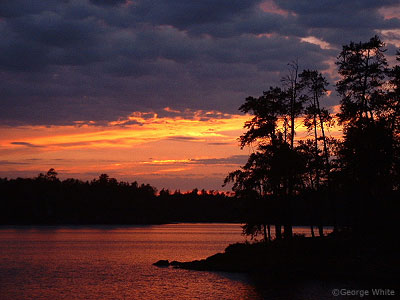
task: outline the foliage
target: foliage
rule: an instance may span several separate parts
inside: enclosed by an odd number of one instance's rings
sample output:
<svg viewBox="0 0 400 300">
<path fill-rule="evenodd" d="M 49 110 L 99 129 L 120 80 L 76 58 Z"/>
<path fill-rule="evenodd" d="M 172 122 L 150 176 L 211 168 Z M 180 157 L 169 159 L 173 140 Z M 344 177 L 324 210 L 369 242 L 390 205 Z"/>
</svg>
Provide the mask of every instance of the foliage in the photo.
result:
<svg viewBox="0 0 400 300">
<path fill-rule="evenodd" d="M 367 220 L 378 219 L 383 225 L 391 222 L 382 215 L 385 207 L 394 205 L 392 199 L 399 189 L 400 165 L 400 65 L 389 68 L 385 55 L 385 45 L 377 35 L 367 42 L 351 43 L 344 46 L 338 57 L 338 72 L 341 77 L 335 86 L 341 100 L 340 111 L 337 115 L 338 123 L 343 126 L 343 139 L 339 141 L 327 136 L 326 129 L 335 124 L 335 117 L 320 104 L 327 92 L 328 82 L 317 70 L 305 70 L 299 73 L 298 64 L 290 64 L 291 68 L 288 75 L 282 79 L 283 87 L 271 87 L 258 98 L 248 97 L 245 102 L 239 109 L 245 113 L 250 113 L 253 117 L 243 125 L 247 130 L 240 138 L 241 147 L 255 144 L 256 148 L 242 168 L 230 173 L 225 179 L 224 183 L 233 182 L 233 189 L 238 197 L 245 199 L 258 199 L 258 208 L 269 212 L 258 212 L 249 217 L 244 229 L 245 233 L 253 236 L 264 232 L 264 240 L 267 240 L 265 227 L 275 223 L 277 232 L 284 221 L 287 237 L 292 237 L 291 230 L 295 203 L 310 200 L 309 213 L 309 223 L 314 237 L 313 224 L 318 224 L 320 235 L 323 235 L 323 224 L 333 224 L 336 231 L 337 218 L 343 227 L 349 225 L 356 231 L 366 227 Z M 294 122 L 301 118 L 312 138 L 294 142 L 295 132 Z M 396 60 L 400 61 L 400 51 Z M 330 217 L 325 213 L 330 210 Z"/>
</svg>

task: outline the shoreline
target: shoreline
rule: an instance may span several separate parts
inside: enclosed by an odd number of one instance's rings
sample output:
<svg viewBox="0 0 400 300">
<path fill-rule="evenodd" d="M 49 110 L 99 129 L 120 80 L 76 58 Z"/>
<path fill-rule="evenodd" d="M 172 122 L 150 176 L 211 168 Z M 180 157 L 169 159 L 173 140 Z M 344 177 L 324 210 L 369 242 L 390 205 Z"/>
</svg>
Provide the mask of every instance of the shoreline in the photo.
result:
<svg viewBox="0 0 400 300">
<path fill-rule="evenodd" d="M 319 279 L 323 278 L 329 280 L 346 279 L 350 280 L 354 279 L 358 282 L 371 282 L 389 283 L 398 278 L 400 262 L 398 255 L 398 249 L 382 240 L 377 241 L 373 238 L 351 239 L 344 237 L 296 237 L 290 240 L 276 240 L 266 243 L 262 242 L 254 243 L 238 243 L 229 245 L 223 253 L 218 253 L 204 259 L 184 262 L 161 260 L 152 265 L 160 267 L 171 267 L 181 269 L 200 271 L 235 272 L 251 274 L 257 274 L 269 279 L 286 279 L 290 278 Z"/>
</svg>

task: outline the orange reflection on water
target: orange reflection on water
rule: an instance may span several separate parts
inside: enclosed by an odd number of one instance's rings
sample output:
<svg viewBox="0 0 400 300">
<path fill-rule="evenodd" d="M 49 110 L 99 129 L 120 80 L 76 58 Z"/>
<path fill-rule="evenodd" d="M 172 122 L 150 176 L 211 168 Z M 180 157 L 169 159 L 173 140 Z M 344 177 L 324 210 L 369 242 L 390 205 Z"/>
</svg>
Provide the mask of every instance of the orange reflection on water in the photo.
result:
<svg viewBox="0 0 400 300">
<path fill-rule="evenodd" d="M 121 227 L 107 226 L 84 228 L 75 227 L 65 228 L 47 227 L 36 229 L 0 229 L 0 269 L 2 273 L 0 284 L 2 300 L 33 299 L 186 299 L 262 299 L 246 275 L 191 271 L 169 268 L 157 268 L 151 264 L 160 259 L 179 260 L 183 261 L 204 258 L 222 250 L 230 243 L 244 241 L 239 224 L 171 224 L 152 226 L 131 226 Z"/>
</svg>

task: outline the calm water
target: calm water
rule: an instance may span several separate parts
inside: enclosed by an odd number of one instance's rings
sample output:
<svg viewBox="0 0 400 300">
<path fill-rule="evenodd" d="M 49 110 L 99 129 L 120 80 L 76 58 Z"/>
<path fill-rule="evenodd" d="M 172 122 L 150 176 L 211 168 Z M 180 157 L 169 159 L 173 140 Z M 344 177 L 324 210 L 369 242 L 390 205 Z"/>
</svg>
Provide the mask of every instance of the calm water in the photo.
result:
<svg viewBox="0 0 400 300">
<path fill-rule="evenodd" d="M 191 271 L 169 268 L 157 268 L 151 264 L 160 259 L 186 261 L 204 258 L 218 252 L 222 252 L 228 244 L 246 240 L 241 234 L 240 224 L 170 224 L 169 225 L 114 227 L 81 227 L 0 228 L 0 300 L 55 299 L 223 299 L 288 299 L 327 299 L 330 287 L 319 284 L 286 287 L 265 286 L 260 289 L 253 279 L 241 274 Z M 301 232 L 305 229 L 296 229 Z"/>
</svg>

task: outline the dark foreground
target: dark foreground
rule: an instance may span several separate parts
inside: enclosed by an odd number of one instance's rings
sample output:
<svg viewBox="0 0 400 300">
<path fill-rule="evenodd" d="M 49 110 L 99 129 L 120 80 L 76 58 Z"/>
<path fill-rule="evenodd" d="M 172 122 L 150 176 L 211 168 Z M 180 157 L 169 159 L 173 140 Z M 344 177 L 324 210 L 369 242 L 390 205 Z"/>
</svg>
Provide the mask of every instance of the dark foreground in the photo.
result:
<svg viewBox="0 0 400 300">
<path fill-rule="evenodd" d="M 238 243 L 228 246 L 223 253 L 218 253 L 205 259 L 188 262 L 182 262 L 162 260 L 154 264 L 158 266 L 172 266 L 176 268 L 206 271 L 242 272 L 261 275 L 266 279 L 303 279 L 352 280 L 361 283 L 373 282 L 374 284 L 381 283 L 387 287 L 396 288 L 395 281 L 399 276 L 399 246 L 387 239 L 376 239 L 371 237 L 351 238 L 343 235 L 317 238 L 296 237 L 290 240 L 277 240 L 267 243 Z"/>
</svg>

